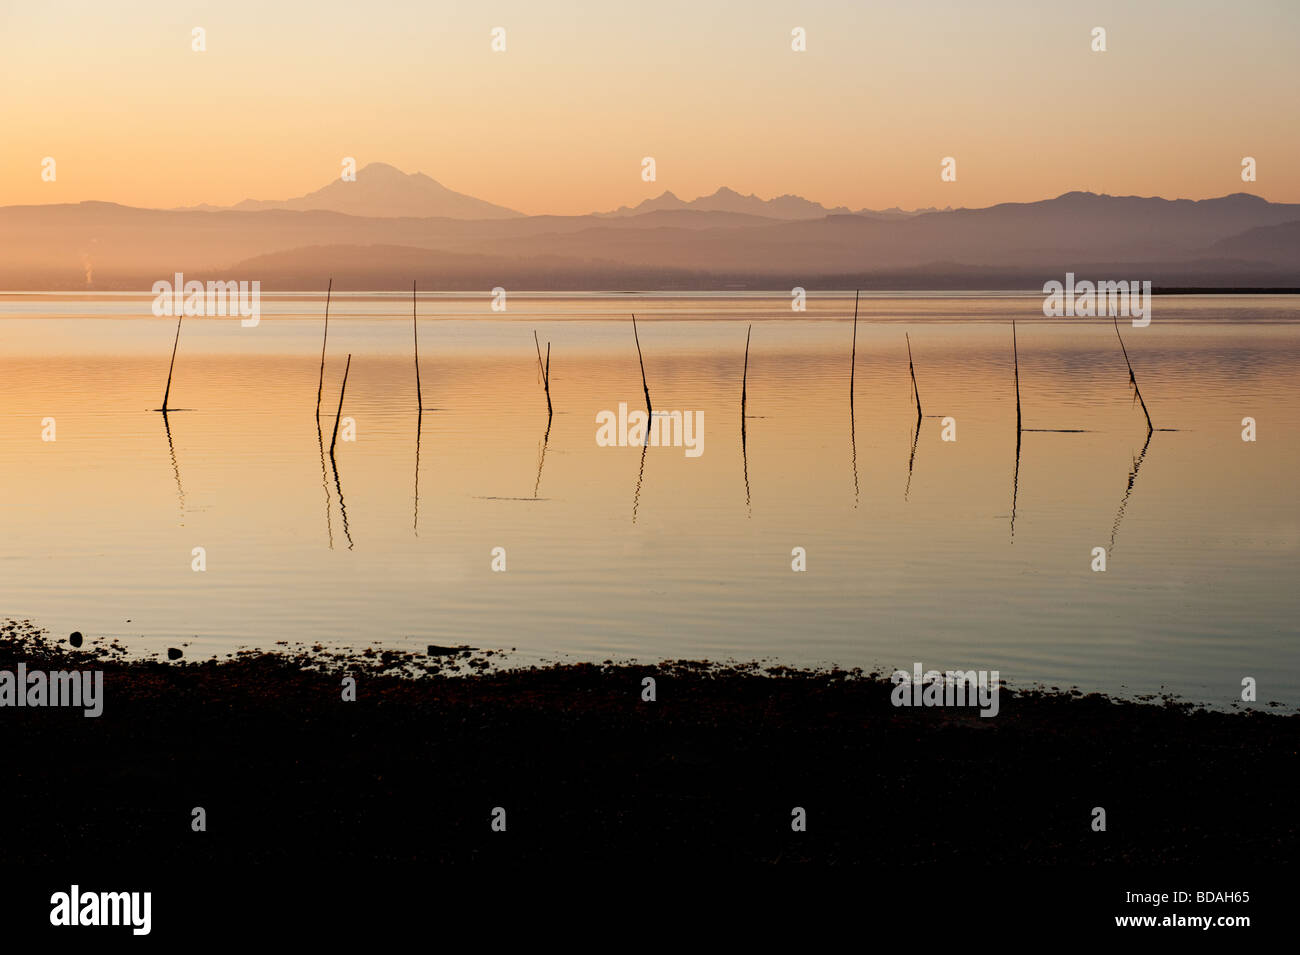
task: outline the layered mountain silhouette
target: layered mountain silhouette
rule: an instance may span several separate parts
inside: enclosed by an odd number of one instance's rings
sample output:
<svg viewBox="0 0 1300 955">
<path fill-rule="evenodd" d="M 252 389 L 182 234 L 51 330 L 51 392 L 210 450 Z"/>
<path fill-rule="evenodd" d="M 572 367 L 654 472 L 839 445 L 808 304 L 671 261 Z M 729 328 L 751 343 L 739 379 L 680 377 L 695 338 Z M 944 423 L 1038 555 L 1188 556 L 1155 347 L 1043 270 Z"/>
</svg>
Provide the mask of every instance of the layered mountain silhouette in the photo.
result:
<svg viewBox="0 0 1300 955">
<path fill-rule="evenodd" d="M 1073 192 L 1042 201 L 914 213 L 829 210 L 794 195 L 765 200 L 726 189 L 687 203 L 668 193 L 629 210 L 579 216 L 526 216 L 447 189 L 428 177 L 373 163 L 359 172 L 357 183 L 337 182 L 300 199 L 271 203 L 245 202 L 228 209 L 149 210 L 102 202 L 0 207 L 0 289 L 144 289 L 179 270 L 196 279 L 258 279 L 265 289 L 315 289 L 331 274 L 339 288 L 390 289 L 417 279 L 427 288 L 474 289 L 499 285 L 518 288 L 748 288 L 833 287 L 896 288 L 1041 288 L 1043 282 L 1072 270 L 1082 278 L 1150 280 L 1157 285 L 1247 287 L 1300 285 L 1300 205 L 1275 203 L 1244 193 L 1204 200 L 1122 197 Z"/>
<path fill-rule="evenodd" d="M 745 196 L 725 186 L 710 195 L 699 197 L 691 201 L 682 200 L 669 190 L 656 197 L 645 200 L 634 207 L 623 206 L 611 212 L 593 214 L 603 218 L 635 216 L 656 211 L 681 211 L 730 212 L 781 219 L 816 219 L 831 214 L 854 214 L 884 218 L 904 218 L 937 209 L 906 211 L 896 208 L 880 211 L 863 209 L 856 212 L 842 206 L 830 208 L 796 195 L 789 194 L 765 200 L 753 194 Z"/>
<path fill-rule="evenodd" d="M 1226 257 L 1281 264 L 1300 262 L 1300 221 L 1291 221 L 1276 225 L 1252 228 L 1214 243 L 1213 250 Z"/>
<path fill-rule="evenodd" d="M 245 200 L 227 208 L 205 204 L 176 211 L 264 211 L 274 209 L 302 211 L 333 211 L 351 215 L 375 217 L 442 217 L 464 219 L 489 219 L 521 217 L 522 213 L 474 197 L 452 191 L 421 172 L 409 174 L 386 163 L 375 162 L 358 169 L 354 183 L 337 179 L 320 189 L 300 197 L 283 200 Z M 815 219 L 830 214 L 858 214 L 886 218 L 902 218 L 936 209 L 905 211 L 897 208 L 880 211 L 862 209 L 855 212 L 844 206 L 829 208 L 796 195 L 789 194 L 766 200 L 754 195 L 744 196 L 724 185 L 713 194 L 686 201 L 667 191 L 634 207 L 623 206 L 612 212 L 591 214 L 603 218 L 637 216 L 656 211 L 690 211 L 727 212 L 781 219 Z"/>
</svg>

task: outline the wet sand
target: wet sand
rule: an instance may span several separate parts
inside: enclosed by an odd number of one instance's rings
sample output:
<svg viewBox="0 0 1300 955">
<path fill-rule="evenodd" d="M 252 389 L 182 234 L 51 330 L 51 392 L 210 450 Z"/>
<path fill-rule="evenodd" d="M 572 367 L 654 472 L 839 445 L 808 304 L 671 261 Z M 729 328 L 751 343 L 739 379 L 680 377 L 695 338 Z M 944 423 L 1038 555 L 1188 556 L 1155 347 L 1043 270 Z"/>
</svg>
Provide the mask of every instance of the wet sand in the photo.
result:
<svg viewBox="0 0 1300 955">
<path fill-rule="evenodd" d="M 1118 702 L 1094 694 L 1002 691 L 999 716 L 982 720 L 976 710 L 894 708 L 886 675 L 673 662 L 652 666 L 615 664 L 496 670 L 486 651 L 336 655 L 319 650 L 247 653 L 222 661 L 138 660 L 124 647 L 88 637 L 78 650 L 25 622 L 0 625 L 0 670 L 103 670 L 104 715 L 89 719 L 76 709 L 0 709 L 0 743 L 11 771 L 0 793 L 7 863 L 52 866 L 145 863 L 152 867 L 241 865 L 256 862 L 302 867 L 405 862 L 508 861 L 583 862 L 650 854 L 678 861 L 880 863 L 893 867 L 937 863 L 1192 865 L 1286 862 L 1300 845 L 1290 782 L 1300 768 L 1300 714 L 1201 712 L 1175 702 Z M 192 808 L 206 809 L 207 832 L 191 831 Z M 807 810 L 807 832 L 791 831 L 793 808 Z M 1092 809 L 1107 812 L 1107 832 L 1092 832 Z M 356 679 L 356 702 L 343 702 L 343 677 Z M 646 676 L 655 678 L 657 701 L 641 700 Z M 492 831 L 494 808 L 505 809 L 506 832 Z"/>
</svg>

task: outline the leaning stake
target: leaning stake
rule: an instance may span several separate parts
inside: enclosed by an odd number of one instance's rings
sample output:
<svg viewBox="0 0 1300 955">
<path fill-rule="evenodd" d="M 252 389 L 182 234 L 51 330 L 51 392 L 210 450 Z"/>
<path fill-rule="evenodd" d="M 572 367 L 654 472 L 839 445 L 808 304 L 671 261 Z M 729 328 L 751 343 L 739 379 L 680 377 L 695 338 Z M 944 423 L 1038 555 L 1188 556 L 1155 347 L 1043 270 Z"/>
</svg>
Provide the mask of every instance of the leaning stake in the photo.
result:
<svg viewBox="0 0 1300 955">
<path fill-rule="evenodd" d="M 1147 421 L 1149 434 L 1154 430 L 1150 416 L 1137 384 L 1133 369 L 1121 336 L 1118 329 L 1117 318 L 1114 318 L 1115 329 L 1128 367 L 1130 382 L 1134 389 L 1135 395 L 1141 406 Z"/>
<path fill-rule="evenodd" d="M 318 395 L 316 409 L 316 417 L 319 419 L 323 388 L 323 375 L 325 364 L 326 347 L 328 332 L 328 314 L 330 301 L 330 297 L 332 290 L 332 278 L 331 276 L 327 290 L 327 300 L 325 308 L 325 321 L 320 368 L 320 375 L 318 385 Z"/>
<path fill-rule="evenodd" d="M 181 323 L 183 319 L 183 315 L 178 317 L 178 322 L 171 361 L 169 365 L 169 372 L 165 392 L 164 399 L 160 410 L 165 414 L 168 410 L 168 400 L 178 342 Z"/>
<path fill-rule="evenodd" d="M 345 366 L 345 374 L 341 388 L 340 395 L 339 404 L 333 431 L 330 449 L 330 456 L 333 460 L 337 437 L 347 379 L 350 368 L 350 353 L 347 357 L 347 363 Z"/>
<path fill-rule="evenodd" d="M 747 327 L 747 333 L 742 380 L 741 410 L 742 420 L 742 430 L 743 428 L 743 421 L 746 403 L 747 391 L 747 369 L 748 355 L 750 340 L 750 334 L 752 331 L 752 324 Z"/>
<path fill-rule="evenodd" d="M 905 332 L 905 337 L 907 341 L 909 360 L 909 372 L 911 376 L 911 382 L 916 401 L 918 412 L 918 421 L 920 421 L 922 414 L 921 404 L 919 398 L 919 392 L 916 382 L 912 357 L 910 349 L 910 338 Z"/>
<path fill-rule="evenodd" d="M 1015 321 L 1013 319 L 1013 351 L 1015 382 L 1015 387 L 1017 418 L 1017 433 L 1019 434 L 1022 430 L 1022 426 L 1021 407 L 1018 374 L 1018 351 L 1016 341 Z"/>
<path fill-rule="evenodd" d="M 853 335 L 851 361 L 850 396 L 851 404 L 853 400 L 855 371 L 856 365 L 856 333 L 858 317 L 858 301 L 860 290 L 855 290 L 855 307 L 853 323 Z"/>
<path fill-rule="evenodd" d="M 643 387 L 647 403 L 647 412 L 648 416 L 652 416 L 652 408 L 651 403 L 641 350 L 637 333 L 635 316 L 633 313 L 632 320 L 634 333 L 643 382 Z"/>
<path fill-rule="evenodd" d="M 413 279 L 413 325 L 415 349 L 415 366 L 417 385 L 417 406 L 422 412 L 422 396 L 420 382 L 420 373 L 418 351 L 418 327 L 416 315 L 416 283 Z"/>
<path fill-rule="evenodd" d="M 534 335 L 539 367 L 539 374 L 544 385 L 548 408 L 548 418 L 552 413 L 552 409 L 551 400 L 549 392 L 549 363 L 550 345 L 549 341 L 545 366 L 543 366 L 540 345 L 536 330 L 534 330 Z"/>
</svg>

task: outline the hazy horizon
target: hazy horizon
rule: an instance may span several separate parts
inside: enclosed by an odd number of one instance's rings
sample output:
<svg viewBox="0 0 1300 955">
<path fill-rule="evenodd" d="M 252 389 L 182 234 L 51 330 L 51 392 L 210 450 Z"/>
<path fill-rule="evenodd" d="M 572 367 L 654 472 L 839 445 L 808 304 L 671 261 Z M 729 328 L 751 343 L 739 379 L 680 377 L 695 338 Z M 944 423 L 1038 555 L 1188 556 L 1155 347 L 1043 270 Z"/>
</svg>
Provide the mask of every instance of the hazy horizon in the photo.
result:
<svg viewBox="0 0 1300 955">
<path fill-rule="evenodd" d="M 635 211 L 644 204 L 669 196 L 688 204 L 730 191 L 741 198 L 768 202 L 788 198 L 796 198 L 825 207 L 828 213 L 846 210 L 850 213 L 898 211 L 908 213 L 986 209 L 1001 205 L 1043 202 L 1073 194 L 1094 195 L 1103 198 L 1136 199 L 1160 199 L 1170 202 L 1197 202 L 1246 195 L 1272 203 L 1286 203 L 1297 201 L 1270 197 L 1257 188 L 1258 183 L 1241 183 L 1241 188 L 1203 195 L 1122 194 L 1086 189 L 1068 189 L 1031 198 L 996 199 L 984 204 L 970 206 L 953 204 L 909 207 L 896 203 L 874 207 L 850 207 L 847 203 L 815 198 L 789 191 L 767 194 L 749 193 L 733 188 L 728 182 L 720 182 L 714 187 L 698 193 L 685 193 L 666 187 L 651 195 L 643 195 L 613 207 L 589 208 L 582 211 L 562 213 L 535 213 L 512 209 L 521 217 L 556 215 L 566 217 L 610 215 L 622 211 Z M 132 204 L 110 196 L 89 197 L 78 199 L 59 198 L 28 202 L 0 203 L 0 206 L 47 206 L 103 203 L 157 211 L 216 211 L 239 210 L 242 205 L 256 203 L 277 204 L 310 197 L 341 180 L 337 175 L 327 181 L 303 184 L 297 191 L 281 196 L 247 196 L 233 202 L 220 204 L 203 200 L 169 206 Z M 359 176 L 370 166 L 387 167 L 410 178 L 425 177 L 459 195 L 471 195 L 423 169 L 404 169 L 382 159 L 356 163 Z M 474 194 L 473 198 L 497 205 L 490 196 Z"/>
<path fill-rule="evenodd" d="M 1300 7 L 1279 1 L 1229 9 L 1210 2 L 1097 3 L 1085 13 L 1010 0 L 974 9 L 955 2 L 918 2 L 866 9 L 834 0 L 799 9 L 765 0 L 752 4 L 664 2 L 635 15 L 562 1 L 542 8 L 511 0 L 483 10 L 373 2 L 363 15 L 343 3 L 224 4 L 220 9 L 180 10 L 155 1 L 113 10 L 81 0 L 58 6 L 0 6 L 0 78 L 9 92 L 2 112 L 8 146 L 0 158 L 0 205 L 101 200 L 155 209 L 295 196 L 337 177 L 343 156 L 423 171 L 451 189 L 529 214 L 579 214 L 634 204 L 670 190 L 680 196 L 704 195 L 724 184 L 744 195 L 799 195 L 828 206 L 859 208 L 979 207 L 1082 190 L 1115 195 L 1219 196 L 1243 190 L 1241 159 L 1256 158 L 1259 178 L 1245 189 L 1275 201 L 1300 201 L 1300 130 L 1278 118 L 1292 113 L 1294 86 L 1289 65 L 1300 59 Z M 1098 25 L 1107 31 L 1107 51 L 1092 52 L 1090 34 Z M 957 159 L 957 181 L 939 180 L 942 158 Z M 57 181 L 42 181 L 42 158 L 57 159 Z M 491 30 L 505 28 L 505 51 L 491 51 Z M 656 159 L 656 181 L 641 180 L 641 161 Z M 795 27 L 806 30 L 806 51 L 790 49 Z M 192 50 L 193 28 L 205 30 L 205 51 Z"/>
</svg>

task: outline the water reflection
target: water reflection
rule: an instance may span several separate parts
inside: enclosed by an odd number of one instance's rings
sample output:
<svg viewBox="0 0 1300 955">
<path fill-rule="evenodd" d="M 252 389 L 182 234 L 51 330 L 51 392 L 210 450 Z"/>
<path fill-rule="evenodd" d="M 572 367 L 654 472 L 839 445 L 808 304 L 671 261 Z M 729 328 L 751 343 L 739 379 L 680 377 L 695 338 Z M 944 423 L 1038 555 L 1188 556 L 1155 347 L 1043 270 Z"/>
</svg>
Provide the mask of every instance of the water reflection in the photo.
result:
<svg viewBox="0 0 1300 955">
<path fill-rule="evenodd" d="M 755 412 L 748 408 L 749 321 L 742 353 L 741 421 L 735 422 L 734 360 L 740 324 L 636 320 L 644 392 L 652 370 L 661 407 L 701 409 L 714 426 L 699 458 L 656 446 L 652 515 L 639 509 L 650 479 L 648 445 L 620 454 L 594 445 L 585 421 L 635 394 L 625 316 L 613 321 L 426 321 L 426 349 L 437 340 L 436 493 L 423 476 L 423 408 L 417 407 L 414 451 L 409 417 L 412 307 L 402 294 L 396 315 L 376 320 L 361 306 L 329 305 L 327 348 L 359 359 L 331 426 L 342 431 L 344 408 L 364 426 L 343 457 L 317 426 L 317 463 L 302 421 L 314 372 L 322 401 L 320 299 L 295 320 L 264 319 L 255 335 L 225 321 L 192 320 L 175 388 L 203 412 L 201 436 L 185 432 L 167 393 L 168 468 L 158 468 L 157 434 L 137 412 L 154 404 L 163 321 L 10 318 L 0 323 L 0 452 L 6 456 L 0 549 L 13 609 L 54 628 L 120 634 L 131 644 L 191 635 L 205 651 L 304 638 L 363 643 L 476 641 L 538 654 L 751 659 L 892 666 L 923 658 L 1101 689 L 1142 688 L 1146 679 L 1204 698 L 1230 656 L 1268 670 L 1279 698 L 1300 686 L 1293 646 L 1300 601 L 1290 583 L 1300 568 L 1293 476 L 1300 446 L 1300 325 L 1193 325 L 1165 321 L 1121 338 L 1155 408 L 1175 409 L 1184 434 L 1173 442 L 1128 445 L 1135 410 L 1118 387 L 1115 329 L 1100 323 L 1032 323 L 1026 330 L 1026 367 L 1019 368 L 1019 320 L 1013 329 L 1013 401 L 1006 388 L 1006 320 L 913 326 L 858 320 L 850 418 L 850 462 L 858 483 L 843 481 L 843 344 L 850 318 L 841 296 L 838 321 L 764 321 L 756 361 Z M 925 420 L 924 404 L 961 420 L 961 443 L 943 445 L 910 503 Z M 1127 558 L 1123 577 L 1088 574 L 1072 541 L 1117 542 L 1124 531 Z M 563 393 L 542 422 L 536 388 L 548 385 L 542 333 L 565 368 Z M 217 577 L 201 578 L 172 557 L 199 542 L 223 557 Z M 1269 440 L 1245 445 L 1234 422 L 1255 409 L 1270 408 Z M 60 442 L 34 442 L 21 414 L 59 415 Z M 479 557 L 494 545 L 510 547 L 512 574 L 488 575 Z M 739 424 L 745 516 L 738 513 L 731 428 Z M 1010 524 L 1004 527 L 1005 455 L 1015 426 Z M 331 520 L 334 495 L 340 505 L 348 560 L 339 559 Z M 783 555 L 807 546 L 811 574 L 792 575 Z M 630 535 L 626 490 L 629 454 L 638 455 Z M 1025 438 L 1029 424 L 1076 435 L 1070 440 Z M 748 469 L 748 423 L 760 417 L 753 472 Z M 494 492 L 550 504 L 545 508 L 512 507 Z M 916 352 L 924 360 L 928 398 L 920 402 Z M 936 602 L 936 578 L 961 599 Z M 905 478 L 905 495 L 871 495 Z M 856 442 L 857 397 L 868 429 Z M 1019 507 L 1020 473 L 1025 473 L 1027 519 Z M 320 545 L 321 481 L 328 546 Z M 1215 547 L 1187 547 L 1189 532 Z"/>
<path fill-rule="evenodd" d="M 345 371 L 341 387 L 338 410 L 336 414 L 332 439 L 329 451 L 330 464 L 333 470 L 340 507 L 344 533 L 347 540 L 349 550 L 353 549 L 353 541 L 351 537 L 345 500 L 341 485 L 341 481 L 335 455 L 339 427 L 348 377 L 350 370 L 351 353 L 348 353 Z"/>
<path fill-rule="evenodd" d="M 1128 477 L 1126 489 L 1113 522 L 1109 548 L 1109 552 L 1113 552 L 1119 527 L 1135 485 L 1136 478 L 1150 446 L 1153 432 L 1148 430 L 1145 441 L 1140 451 L 1135 457 Z"/>
<path fill-rule="evenodd" d="M 161 415 L 163 422 L 171 461 L 177 487 L 180 513 L 183 525 L 185 513 L 185 496 L 171 432 L 169 424 L 168 413 L 164 410 Z"/>
<path fill-rule="evenodd" d="M 742 470 L 745 489 L 745 496 L 747 515 L 752 517 L 751 506 L 751 498 L 747 459 L 746 422 L 747 382 L 747 372 L 750 338 L 752 331 L 752 323 L 747 329 L 742 376 L 742 388 L 740 408 L 740 438 L 742 454 Z"/>
</svg>

